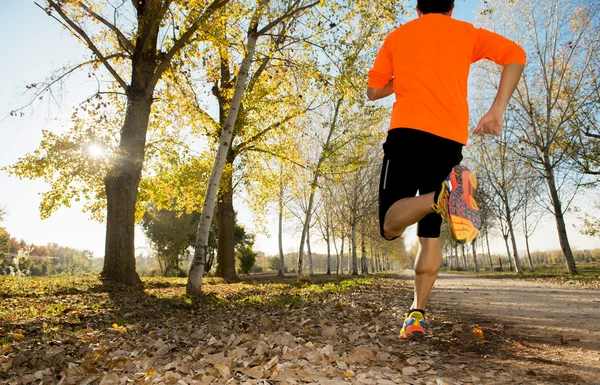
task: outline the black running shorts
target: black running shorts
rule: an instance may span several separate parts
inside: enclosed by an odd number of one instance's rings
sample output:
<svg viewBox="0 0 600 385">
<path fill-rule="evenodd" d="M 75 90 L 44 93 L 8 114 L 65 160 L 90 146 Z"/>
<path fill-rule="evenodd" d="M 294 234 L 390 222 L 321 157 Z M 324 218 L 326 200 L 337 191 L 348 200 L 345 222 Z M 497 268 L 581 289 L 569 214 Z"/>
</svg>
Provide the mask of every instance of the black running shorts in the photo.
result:
<svg viewBox="0 0 600 385">
<path fill-rule="evenodd" d="M 422 131 L 404 128 L 397 128 L 389 131 L 386 141 L 383 146 L 384 156 L 379 189 L 379 210 L 380 232 L 385 239 L 383 229 L 385 216 L 389 208 L 396 202 L 402 199 L 416 196 L 417 192 L 421 195 L 433 192 L 437 189 L 449 174 L 454 166 L 460 163 L 462 159 L 462 144 L 457 142 Z M 423 238 L 436 238 L 440 237 L 441 217 L 437 214 L 433 213 L 426 216 L 418 222 L 417 235 Z"/>
</svg>

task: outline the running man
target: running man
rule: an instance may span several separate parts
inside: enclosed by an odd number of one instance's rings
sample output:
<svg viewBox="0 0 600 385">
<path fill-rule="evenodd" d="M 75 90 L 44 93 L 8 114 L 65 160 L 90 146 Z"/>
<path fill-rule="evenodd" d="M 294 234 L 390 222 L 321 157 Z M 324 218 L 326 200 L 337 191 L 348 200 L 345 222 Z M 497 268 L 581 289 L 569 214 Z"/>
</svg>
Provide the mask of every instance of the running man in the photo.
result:
<svg viewBox="0 0 600 385">
<path fill-rule="evenodd" d="M 469 115 L 467 99 L 468 77 L 471 64 L 483 59 L 489 59 L 504 67 L 497 95 L 490 109 L 482 118 L 473 133 L 479 135 L 499 135 L 503 125 L 503 115 L 522 74 L 526 60 L 525 51 L 514 42 L 490 31 L 476 28 L 471 24 L 453 19 L 454 0 L 417 0 L 418 18 L 403 25 L 389 34 L 382 46 L 369 73 L 367 95 L 370 100 L 377 100 L 395 94 L 390 127 L 384 147 L 384 155 L 379 194 L 379 212 L 381 235 L 387 240 L 392 240 L 402 235 L 408 226 L 418 223 L 417 231 L 419 248 L 415 264 L 414 300 L 407 313 L 399 338 L 422 337 L 425 333 L 424 324 L 425 306 L 438 274 L 443 258 L 439 239 L 442 219 L 447 220 L 453 236 L 459 243 L 470 242 L 477 236 L 480 223 L 477 205 L 473 197 L 476 180 L 475 176 L 460 164 L 462 157 L 462 148 L 467 144 Z"/>
</svg>

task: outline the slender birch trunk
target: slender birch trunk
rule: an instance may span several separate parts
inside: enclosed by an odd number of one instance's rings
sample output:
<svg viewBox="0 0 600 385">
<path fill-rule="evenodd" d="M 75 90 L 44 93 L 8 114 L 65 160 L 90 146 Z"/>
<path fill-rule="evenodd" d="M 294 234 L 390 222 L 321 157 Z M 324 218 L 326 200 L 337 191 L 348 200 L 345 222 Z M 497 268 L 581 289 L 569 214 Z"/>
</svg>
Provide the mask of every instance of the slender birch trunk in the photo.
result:
<svg viewBox="0 0 600 385">
<path fill-rule="evenodd" d="M 283 201 L 284 188 L 282 183 L 279 194 L 279 212 L 278 217 L 279 215 L 278 221 L 279 219 L 278 226 L 278 239 L 279 257 L 280 263 L 278 275 L 280 276 L 284 276 L 285 268 L 283 245 L 282 236 L 283 238 L 283 210 L 284 206 Z M 283 167 L 282 172 L 283 174 Z"/>
<path fill-rule="evenodd" d="M 336 103 L 336 107 L 327 138 L 321 150 L 321 153 L 314 172 L 314 176 L 311 185 L 311 191 L 309 199 L 309 204 L 307 209 L 306 216 L 302 233 L 298 255 L 298 262 L 297 277 L 300 281 L 302 277 L 303 258 L 304 245 L 308 228 L 310 223 L 315 194 L 317 189 L 322 165 L 325 160 L 327 155 L 326 153 L 328 149 L 334 132 L 337 125 L 337 120 L 339 116 L 339 111 L 343 101 L 343 98 L 339 98 Z"/>
<path fill-rule="evenodd" d="M 244 93 L 249 70 L 254 57 L 258 37 L 256 24 L 253 24 L 248 33 L 247 52 L 240 67 L 231 103 L 221 136 L 219 146 L 205 195 L 201 218 L 196 237 L 195 251 L 190 270 L 186 291 L 189 296 L 196 297 L 201 295 L 202 291 L 202 281 L 208 246 L 208 239 L 218 190 L 226 159 L 230 146 L 234 128 Z"/>
</svg>

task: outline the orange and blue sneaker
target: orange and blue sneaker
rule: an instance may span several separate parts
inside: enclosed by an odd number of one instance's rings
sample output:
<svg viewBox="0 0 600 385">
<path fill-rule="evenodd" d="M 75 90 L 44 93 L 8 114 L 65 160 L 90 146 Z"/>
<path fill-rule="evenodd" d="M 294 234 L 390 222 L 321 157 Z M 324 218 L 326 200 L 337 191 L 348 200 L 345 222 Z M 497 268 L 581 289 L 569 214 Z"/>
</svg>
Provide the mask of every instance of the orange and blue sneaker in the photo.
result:
<svg viewBox="0 0 600 385">
<path fill-rule="evenodd" d="M 425 334 L 424 311 L 417 309 L 410 309 L 407 314 L 402 328 L 399 335 L 399 339 L 422 338 Z"/>
<path fill-rule="evenodd" d="M 449 204 L 451 191 L 450 186 L 450 174 L 442 183 L 441 189 L 435 200 L 434 204 L 432 206 L 432 210 L 436 213 L 440 215 L 444 221 L 449 221 Z"/>
<path fill-rule="evenodd" d="M 449 176 L 449 185 L 451 191 L 449 196 L 448 209 L 449 214 L 448 221 L 451 234 L 458 243 L 462 244 L 471 242 L 477 237 L 481 224 L 481 220 L 478 206 L 474 198 L 475 189 L 477 188 L 477 179 L 474 173 L 463 166 L 459 165 L 454 167 Z"/>
</svg>

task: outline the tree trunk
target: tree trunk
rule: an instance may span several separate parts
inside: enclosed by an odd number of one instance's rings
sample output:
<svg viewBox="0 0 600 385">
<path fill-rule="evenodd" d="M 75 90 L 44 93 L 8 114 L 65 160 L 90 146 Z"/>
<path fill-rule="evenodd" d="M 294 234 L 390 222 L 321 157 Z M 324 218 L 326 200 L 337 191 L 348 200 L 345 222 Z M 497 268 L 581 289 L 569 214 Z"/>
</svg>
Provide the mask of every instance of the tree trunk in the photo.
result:
<svg viewBox="0 0 600 385">
<path fill-rule="evenodd" d="M 339 274 L 339 267 L 340 259 L 339 252 L 336 241 L 335 233 L 333 227 L 332 230 L 331 235 L 332 243 L 333 243 L 336 255 L 336 274 Z"/>
<path fill-rule="evenodd" d="M 578 274 L 576 265 L 569 241 L 561 203 L 557 190 L 553 170 L 546 166 L 546 179 L 549 189 L 552 201 L 556 223 L 559 239 L 569 274 L 574 275 Z M 546 165 L 550 164 L 549 158 L 545 164 Z"/>
<path fill-rule="evenodd" d="M 307 230 L 306 237 L 307 253 L 308 257 L 309 277 L 312 278 L 314 274 L 313 267 L 313 263 L 311 247 L 310 242 L 310 226 Z"/>
<path fill-rule="evenodd" d="M 136 93 L 132 90 L 128 96 L 127 108 L 118 151 L 122 155 L 117 158 L 104 179 L 107 201 L 107 220 L 104 265 L 101 275 L 102 280 L 130 285 L 134 285 L 142 283 L 136 271 L 135 262 L 135 221 L 136 201 L 145 153 L 146 136 L 151 108 L 153 100 L 151 95 L 146 95 L 144 91 Z"/>
<path fill-rule="evenodd" d="M 280 263 L 278 275 L 283 277 L 285 269 L 284 260 L 283 243 L 282 241 L 283 231 L 283 186 L 282 184 L 280 191 L 279 198 L 279 212 L 278 233 L 278 237 L 279 257 Z"/>
<path fill-rule="evenodd" d="M 510 235 L 512 243 L 513 251 L 513 261 L 515 269 L 518 274 L 523 274 L 517 248 L 516 239 L 512 221 L 512 214 L 509 208 L 508 203 L 508 197 L 504 191 L 505 202 L 506 202 L 505 206 L 508 231 Z"/>
<path fill-rule="evenodd" d="M 487 252 L 489 259 L 490 265 L 490 269 L 493 273 L 494 269 L 494 266 L 493 261 L 491 255 L 489 243 L 489 235 L 487 230 L 486 228 L 485 236 L 486 234 Z"/>
<path fill-rule="evenodd" d="M 218 190 L 227 155 L 230 147 L 233 131 L 245 89 L 249 70 L 254 56 L 258 36 L 256 32 L 256 25 L 250 29 L 248 35 L 247 52 L 241 64 L 237 78 L 235 88 L 230 107 L 221 135 L 219 147 L 216 155 L 215 160 L 208 183 L 201 216 L 197 233 L 194 257 L 192 261 L 186 291 L 189 296 L 195 297 L 201 295 L 202 291 L 202 280 L 208 245 L 209 234 Z"/>
<path fill-rule="evenodd" d="M 529 236 L 527 235 L 525 236 L 526 246 L 526 251 L 527 253 L 530 270 L 532 272 L 534 272 L 534 267 L 530 251 L 529 238 Z"/>
<path fill-rule="evenodd" d="M 481 247 L 482 263 L 482 269 L 485 273 L 486 269 L 485 254 L 485 250 L 484 243 L 482 242 L 480 242 Z M 481 236 L 481 233 L 480 234 Z"/>
<path fill-rule="evenodd" d="M 378 270 L 376 260 L 374 247 L 372 239 L 369 239 L 370 259 L 371 265 L 371 269 L 373 273 L 376 273 Z"/>
<path fill-rule="evenodd" d="M 356 276 L 359 274 L 358 271 L 357 251 L 356 238 L 356 224 L 353 223 L 351 227 L 352 241 L 351 239 L 352 249 L 352 275 Z"/>
<path fill-rule="evenodd" d="M 368 274 L 368 265 L 366 251 L 366 244 L 365 240 L 364 231 L 362 231 L 361 234 L 361 268 L 362 274 Z"/>
<path fill-rule="evenodd" d="M 464 242 L 461 246 L 461 248 L 463 263 L 464 269 L 465 271 L 468 270 L 468 264 L 465 251 L 465 246 Z"/>
<path fill-rule="evenodd" d="M 321 150 L 321 153 L 314 172 L 314 176 L 311 185 L 311 192 L 305 220 L 304 227 L 302 232 L 300 246 L 298 254 L 298 267 L 297 275 L 299 281 L 302 275 L 302 260 L 304 243 L 307 230 L 310 223 L 314 198 L 318 184 L 318 182 L 320 175 L 320 168 L 326 157 L 326 151 L 329 147 L 332 137 L 336 127 L 340 108 L 344 98 L 339 98 L 336 103 L 336 107 L 327 138 Z"/>
<path fill-rule="evenodd" d="M 217 266 L 216 275 L 230 281 L 238 281 L 239 279 L 236 273 L 235 266 L 236 266 L 234 245 L 235 247 L 235 214 L 233 204 L 233 174 L 227 173 L 221 178 L 220 190 L 217 213 L 218 223 L 218 233 Z M 233 169 L 234 156 L 230 148 L 225 167 L 228 165 Z"/>
<path fill-rule="evenodd" d="M 343 274 L 343 261 L 344 245 L 345 237 L 346 236 L 342 235 L 342 240 L 341 245 L 340 254 L 338 262 L 337 270 L 337 274 Z"/>
<path fill-rule="evenodd" d="M 455 269 L 458 270 L 460 266 L 460 263 L 458 253 L 458 244 L 456 243 L 454 243 L 454 249 Z"/>
<path fill-rule="evenodd" d="M 507 253 L 509 264 L 510 271 L 513 271 L 513 267 L 510 249 L 508 241 L 509 234 L 507 233 L 503 235 L 505 242 Z"/>
<path fill-rule="evenodd" d="M 327 262 L 326 273 L 327 275 L 331 275 L 331 258 L 330 241 L 329 236 L 328 234 L 326 242 L 327 246 Z"/>
<path fill-rule="evenodd" d="M 474 269 L 475 272 L 479 272 L 478 261 L 477 263 L 476 245 L 476 240 L 473 240 L 472 245 L 471 243 L 472 249 L 472 255 L 473 259 Z"/>
</svg>

